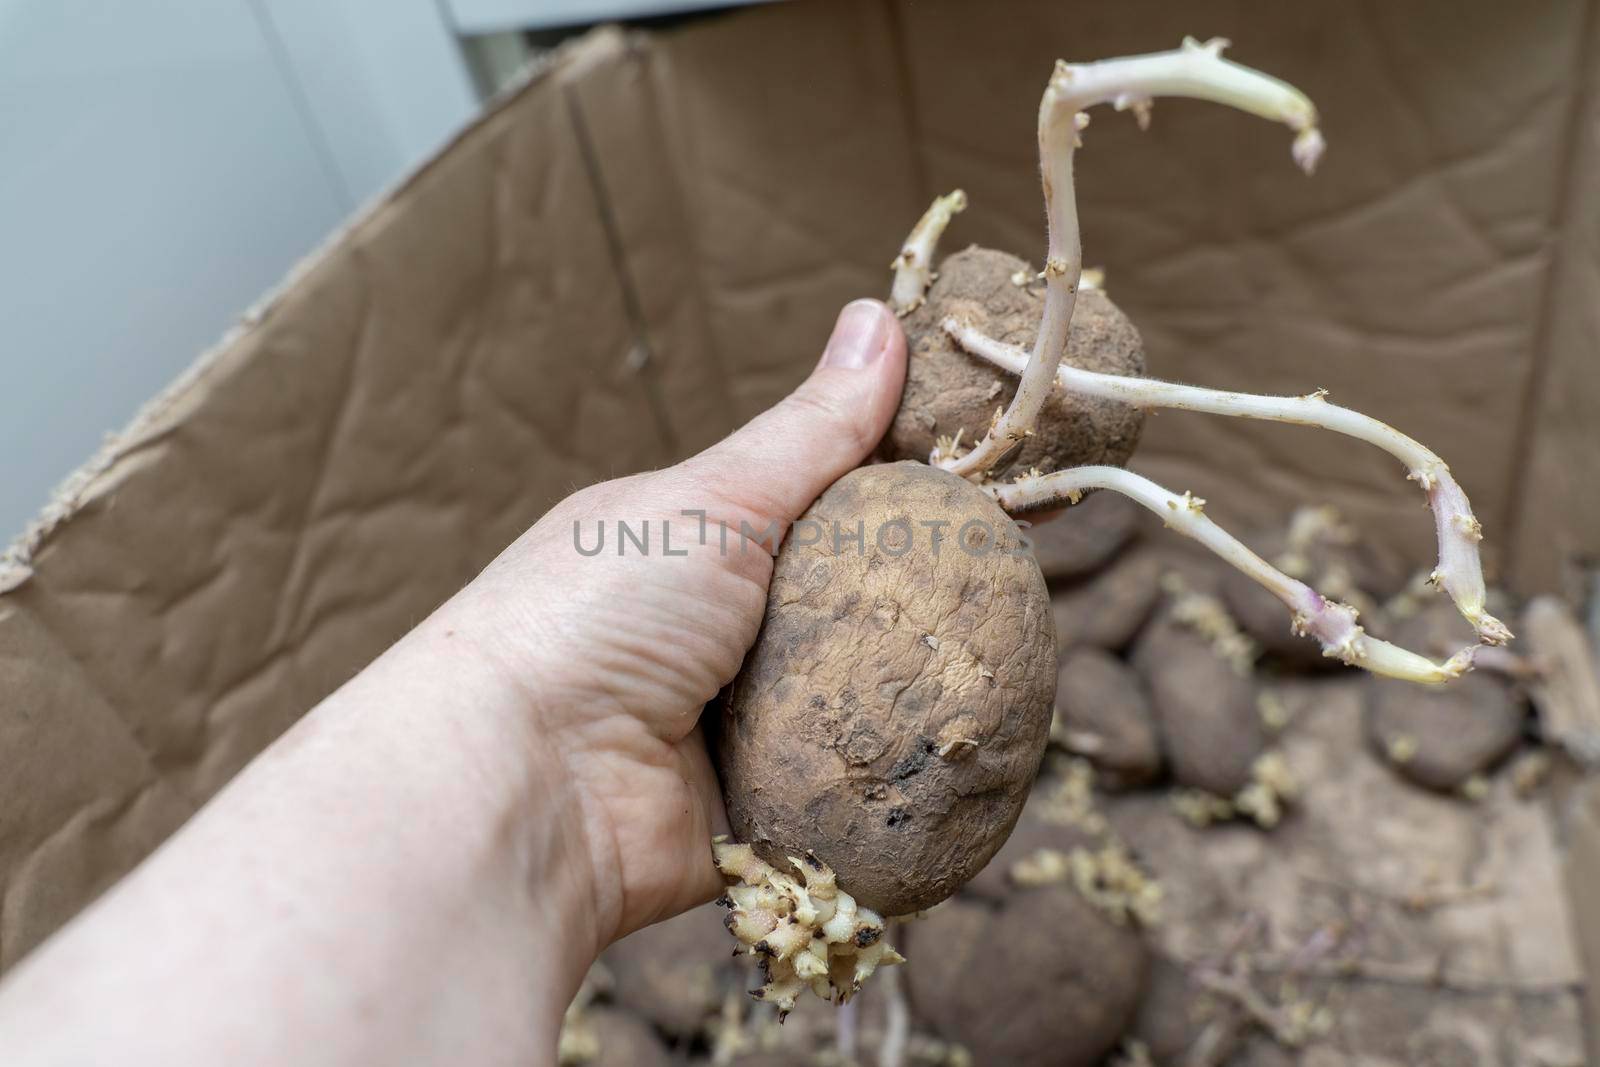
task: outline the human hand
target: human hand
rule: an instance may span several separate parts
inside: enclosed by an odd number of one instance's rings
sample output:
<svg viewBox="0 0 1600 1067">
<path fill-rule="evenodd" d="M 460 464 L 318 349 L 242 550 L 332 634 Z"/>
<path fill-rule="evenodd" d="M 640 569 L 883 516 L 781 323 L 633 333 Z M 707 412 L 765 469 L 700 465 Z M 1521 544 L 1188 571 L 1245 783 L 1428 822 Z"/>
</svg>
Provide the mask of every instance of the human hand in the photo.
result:
<svg viewBox="0 0 1600 1067">
<path fill-rule="evenodd" d="M 696 724 L 703 707 L 734 675 L 760 627 L 773 563 L 769 549 L 740 535 L 785 526 L 872 449 L 897 409 L 905 372 L 905 340 L 883 305 L 863 300 L 844 309 L 818 369 L 794 394 L 716 446 L 672 468 L 593 486 L 561 502 L 467 587 L 278 739 L 142 866 L 34 954 L 0 986 L 0 1046 L 28 1051 L 20 1062 L 237 1063 L 552 1063 L 564 1009 L 596 954 L 616 937 L 710 897 L 720 890 L 707 839 L 724 821 L 718 787 Z M 648 521 L 651 548 L 616 553 L 619 521 L 641 537 Z M 604 522 L 607 550 L 585 557 L 574 545 L 574 523 L 589 550 Z"/>
<path fill-rule="evenodd" d="M 786 529 L 833 481 L 863 461 L 885 431 L 898 405 L 905 372 L 905 341 L 897 319 L 877 301 L 857 301 L 843 309 L 817 370 L 796 392 L 717 445 L 674 467 L 594 485 L 560 502 L 434 619 L 471 636 L 524 696 L 540 745 L 556 758 L 550 764 L 580 802 L 582 841 L 566 852 L 586 863 L 599 945 L 714 896 L 721 884 L 711 860 L 708 838 L 725 826 L 719 788 L 697 723 L 703 707 L 733 678 L 759 630 L 773 566 L 771 528 Z M 622 539 L 621 523 L 647 547 Z"/>
</svg>

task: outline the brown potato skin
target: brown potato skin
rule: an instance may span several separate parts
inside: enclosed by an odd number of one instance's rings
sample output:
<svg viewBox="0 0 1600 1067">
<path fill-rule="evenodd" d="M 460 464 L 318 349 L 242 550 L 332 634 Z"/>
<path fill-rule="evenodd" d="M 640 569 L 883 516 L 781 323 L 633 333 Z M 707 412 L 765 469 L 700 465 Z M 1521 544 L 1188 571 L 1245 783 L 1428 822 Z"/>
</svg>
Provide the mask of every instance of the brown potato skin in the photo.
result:
<svg viewBox="0 0 1600 1067">
<path fill-rule="evenodd" d="M 1073 649 L 1086 646 L 1119 653 L 1130 644 L 1151 617 L 1161 596 L 1160 580 L 1165 561 L 1155 553 L 1136 549 L 1124 556 L 1109 568 L 1076 585 L 1053 589 L 1052 604 L 1056 625 L 1059 652 L 1064 655 Z M 1064 525 L 1073 521 L 1074 509 L 1048 525 Z"/>
<path fill-rule="evenodd" d="M 1142 509 L 1129 498 L 1113 493 L 1093 492 L 1054 521 L 1032 526 L 1027 532 L 1036 559 L 1047 581 L 1053 583 L 1090 578 L 1096 575 L 1137 537 Z"/>
<path fill-rule="evenodd" d="M 1167 763 L 1177 783 L 1222 797 L 1231 797 L 1251 783 L 1253 763 L 1267 750 L 1268 738 L 1256 704 L 1257 684 L 1253 674 L 1242 675 L 1214 652 L 1206 640 L 1184 625 L 1160 617 L 1141 636 L 1133 652 L 1133 664 L 1145 681 Z"/>
<path fill-rule="evenodd" d="M 1373 675 L 1365 679 L 1365 724 L 1372 749 L 1402 776 L 1423 787 L 1440 791 L 1455 790 L 1508 755 L 1523 738 L 1528 709 L 1525 700 L 1503 676 L 1479 669 L 1438 688 L 1427 688 Z M 1401 646 L 1439 657 L 1474 642 L 1475 636 L 1450 603 L 1440 600 L 1393 627 L 1393 639 Z M 1412 741 L 1416 750 L 1410 758 L 1399 762 L 1390 757 L 1390 746 L 1403 737 Z"/>
<path fill-rule="evenodd" d="M 1153 1063 L 1161 1064 L 1182 1064 L 1203 1038 L 1211 1043 L 1214 1063 L 1233 1063 L 1232 1053 L 1248 1031 L 1243 1027 L 1217 1026 L 1218 1004 L 1214 994 L 1208 993 L 1186 965 L 1164 954 L 1152 951 L 1143 996 L 1127 1038 L 1144 1042 Z"/>
<path fill-rule="evenodd" d="M 982 492 L 961 478 L 916 462 L 863 467 L 841 478 L 801 517 L 775 562 L 764 625 L 725 701 L 716 754 L 733 835 L 782 868 L 809 849 L 837 872 L 840 886 L 866 906 L 892 917 L 933 906 L 969 880 L 1002 845 L 1014 825 L 1045 751 L 1055 691 L 1055 635 L 1046 585 L 1012 521 Z M 993 539 L 989 547 L 962 549 L 956 538 L 970 520 L 969 533 Z M 847 535 L 864 522 L 866 551 L 847 538 L 831 544 L 834 522 Z M 949 522 L 937 555 L 926 522 Z M 822 523 L 821 542 L 808 545 L 807 519 Z M 906 522 L 912 534 L 908 550 L 896 541 L 904 532 Z"/>
<path fill-rule="evenodd" d="M 1064 727 L 1097 739 L 1102 747 L 1085 755 L 1097 772 L 1097 783 L 1107 788 L 1124 789 L 1146 784 L 1158 776 L 1163 765 L 1160 739 L 1143 681 L 1134 669 L 1112 654 L 1091 646 L 1083 646 L 1061 656 L 1058 674 L 1057 713 Z"/>
<path fill-rule="evenodd" d="M 945 258 L 925 303 L 903 320 L 910 357 L 901 407 L 879 451 L 886 459 L 927 461 L 938 437 L 964 430 L 963 441 L 971 446 L 987 430 L 996 408 L 1008 406 L 1019 380 L 958 348 L 940 326 L 947 315 L 973 323 L 990 336 L 1031 350 L 1043 305 L 1039 286 L 1017 286 L 1011 278 L 1018 271 L 1031 272 L 1026 262 L 1012 255 L 974 246 Z M 1143 426 L 1143 411 L 1118 403 L 1055 392 L 1047 402 L 1033 431 L 1012 463 L 1019 471 L 1034 467 L 1044 472 L 1088 464 L 1124 465 L 1135 449 Z M 1101 290 L 1080 290 L 1076 301 L 1065 359 L 1071 365 L 1099 372 L 1137 376 L 1145 374 L 1144 348 L 1137 329 Z"/>
<path fill-rule="evenodd" d="M 967 1048 L 976 1064 L 1004 1064 L 1013 1067 L 1089 1067 L 1103 1062 L 1135 1019 L 1146 981 L 1150 954 L 1137 927 L 1116 924 L 1068 884 L 1013 891 L 999 908 L 978 903 L 964 895 L 909 928 L 908 950 L 917 962 L 905 970 L 913 1011 L 942 1036 Z"/>
</svg>

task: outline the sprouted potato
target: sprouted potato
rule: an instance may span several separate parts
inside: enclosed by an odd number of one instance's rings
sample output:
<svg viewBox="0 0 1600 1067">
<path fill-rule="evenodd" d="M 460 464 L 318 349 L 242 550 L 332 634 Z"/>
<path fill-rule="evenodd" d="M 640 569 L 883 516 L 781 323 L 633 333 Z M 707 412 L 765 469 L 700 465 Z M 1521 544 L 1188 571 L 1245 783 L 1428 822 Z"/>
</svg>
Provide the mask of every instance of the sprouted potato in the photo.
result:
<svg viewBox="0 0 1600 1067">
<path fill-rule="evenodd" d="M 1477 647 L 1506 643 L 1510 631 L 1488 612 L 1478 545 L 1482 529 L 1446 463 L 1420 443 L 1371 417 L 1331 404 L 1321 389 L 1296 397 L 1271 397 L 1181 385 L 1145 378 L 1139 334 L 1084 272 L 1072 170 L 1091 107 L 1108 103 L 1147 124 L 1154 98 L 1176 96 L 1216 101 L 1290 127 L 1293 161 L 1310 174 L 1324 149 L 1315 106 L 1292 85 L 1222 58 L 1226 40 L 1190 40 L 1174 51 L 1055 67 L 1040 103 L 1038 135 L 1048 238 L 1043 270 L 1035 276 L 1001 253 L 973 249 L 947 259 L 938 285 L 933 265 L 939 237 L 967 199 L 959 191 L 938 198 L 916 226 L 893 264 L 892 306 L 906 319 L 911 343 L 907 395 L 883 450 L 891 457 L 914 455 L 932 440 L 925 464 L 901 462 L 852 472 L 825 493 L 808 518 L 865 523 L 871 543 L 859 549 L 791 535 L 778 556 L 763 629 L 725 703 L 718 758 L 732 827 L 741 844 L 719 843 L 714 852 L 728 884 L 729 930 L 763 962 L 767 982 L 753 995 L 788 1007 L 805 988 L 843 1002 L 878 965 L 900 961 L 884 941 L 885 916 L 928 907 L 952 894 L 1005 843 L 1047 744 L 1055 682 L 1055 640 L 1045 584 L 1032 561 L 1004 550 L 1017 531 L 1005 516 L 1073 505 L 1093 489 L 1125 495 L 1208 548 L 1283 602 L 1295 632 L 1317 641 L 1324 655 L 1377 674 L 1437 686 L 1470 670 Z M 1315 426 L 1367 441 L 1400 459 L 1432 508 L 1440 553 L 1431 581 L 1447 593 L 1481 642 L 1439 661 L 1367 635 L 1356 610 L 1268 563 L 1205 516 L 1200 498 L 1178 494 L 1124 469 L 1146 411 L 1164 407 Z M 903 518 L 915 535 L 930 520 L 949 520 L 952 529 L 981 515 L 1000 551 L 982 554 L 917 545 L 898 555 L 874 536 Z M 1019 322 L 1020 309 L 1033 307 L 1037 323 Z"/>
</svg>

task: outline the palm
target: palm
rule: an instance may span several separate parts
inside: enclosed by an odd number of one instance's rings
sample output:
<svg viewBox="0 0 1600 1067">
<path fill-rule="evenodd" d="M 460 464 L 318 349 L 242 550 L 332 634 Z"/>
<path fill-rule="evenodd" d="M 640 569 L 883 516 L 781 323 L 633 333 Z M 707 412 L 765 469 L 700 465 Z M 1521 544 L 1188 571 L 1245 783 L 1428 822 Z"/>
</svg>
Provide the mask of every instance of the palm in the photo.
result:
<svg viewBox="0 0 1600 1067">
<path fill-rule="evenodd" d="M 532 579 L 522 569 L 537 566 L 539 588 L 553 592 L 536 603 L 515 602 L 520 617 L 508 636 L 531 661 L 518 670 L 538 680 L 542 717 L 585 805 L 585 824 L 598 850 L 611 853 L 620 877 L 620 935 L 713 896 L 720 884 L 710 859 L 709 838 L 726 827 L 720 793 L 698 723 L 702 710 L 732 678 L 759 629 L 772 562 L 766 550 L 730 535 L 726 552 L 718 535 L 714 503 L 705 546 L 697 543 L 699 521 L 680 512 L 705 500 L 648 500 L 649 477 L 645 476 L 594 487 L 563 502 L 522 538 L 484 577 L 510 579 L 512 589 Z M 620 519 L 637 533 L 648 520 L 651 538 L 648 554 L 631 543 L 618 555 L 615 526 Z M 604 528 L 604 550 L 588 557 L 574 548 L 574 521 L 585 549 L 592 550 Z M 672 556 L 662 555 L 662 522 L 670 523 Z"/>
</svg>

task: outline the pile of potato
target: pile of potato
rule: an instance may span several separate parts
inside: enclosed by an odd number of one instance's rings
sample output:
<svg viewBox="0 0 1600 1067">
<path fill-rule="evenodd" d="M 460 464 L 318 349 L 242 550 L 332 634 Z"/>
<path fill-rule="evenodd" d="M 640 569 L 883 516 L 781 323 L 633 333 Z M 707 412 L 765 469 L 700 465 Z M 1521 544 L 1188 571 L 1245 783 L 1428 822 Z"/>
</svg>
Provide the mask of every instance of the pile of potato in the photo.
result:
<svg viewBox="0 0 1600 1067">
<path fill-rule="evenodd" d="M 953 899 L 896 924 L 889 936 L 910 962 L 880 972 L 846 1010 L 807 996 L 781 1027 L 771 1009 L 747 997 L 757 978 L 748 957 L 732 957 L 720 910 L 710 905 L 627 938 L 608 951 L 568 1017 L 562 1062 L 594 1064 L 1096 1064 L 1583 1063 L 1582 982 L 1545 795 L 1549 760 L 1534 741 L 1526 695 L 1507 671 L 1482 669 L 1438 691 L 1361 675 L 1315 656 L 1315 645 L 1290 636 L 1281 606 L 1175 539 L 1122 498 L 1102 493 L 1028 533 L 1052 596 L 1060 667 L 1050 753 L 1007 844 Z M 1302 513 L 1287 528 L 1246 539 L 1273 563 L 1361 606 L 1367 625 L 1424 652 L 1447 650 L 1469 638 L 1452 607 L 1347 535 L 1331 515 Z"/>
</svg>

